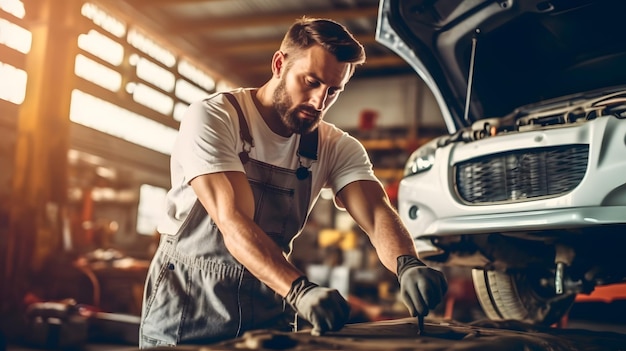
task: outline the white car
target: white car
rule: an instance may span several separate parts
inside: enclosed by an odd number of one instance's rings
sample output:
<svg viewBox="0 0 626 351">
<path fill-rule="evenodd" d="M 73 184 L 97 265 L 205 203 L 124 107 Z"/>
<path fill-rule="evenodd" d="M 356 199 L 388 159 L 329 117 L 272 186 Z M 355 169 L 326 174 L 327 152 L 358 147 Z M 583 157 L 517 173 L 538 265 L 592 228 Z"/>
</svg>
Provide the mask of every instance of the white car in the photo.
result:
<svg viewBox="0 0 626 351">
<path fill-rule="evenodd" d="M 625 282 L 626 265 L 622 259 L 626 252 L 626 29 L 622 17 L 626 10 L 626 1 L 451 0 L 381 0 L 376 39 L 408 61 L 433 92 L 450 133 L 423 145 L 410 156 L 399 189 L 398 210 L 413 237 L 420 258 L 434 265 L 471 267 L 477 296 L 486 315 L 493 320 L 509 319 L 541 324 L 551 324 L 560 320 L 569 310 L 577 294 L 589 294 L 596 286 Z"/>
</svg>

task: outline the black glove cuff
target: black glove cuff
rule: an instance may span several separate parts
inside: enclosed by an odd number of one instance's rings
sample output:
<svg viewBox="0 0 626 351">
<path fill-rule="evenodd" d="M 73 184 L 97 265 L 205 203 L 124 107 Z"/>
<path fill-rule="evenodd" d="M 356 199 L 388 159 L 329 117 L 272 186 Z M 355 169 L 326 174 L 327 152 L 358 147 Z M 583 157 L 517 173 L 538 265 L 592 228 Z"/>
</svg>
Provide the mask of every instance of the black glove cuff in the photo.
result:
<svg viewBox="0 0 626 351">
<path fill-rule="evenodd" d="M 426 266 L 425 264 L 415 257 L 410 255 L 402 255 L 397 257 L 397 273 L 398 279 L 400 279 L 403 273 L 409 268 L 413 267 Z"/>
<path fill-rule="evenodd" d="M 303 296 L 310 290 L 318 286 L 317 284 L 310 282 L 306 276 L 301 276 L 292 282 L 291 287 L 289 291 L 285 297 L 286 302 L 292 306 L 293 308 L 297 310 L 296 306 L 299 299 Z"/>
</svg>

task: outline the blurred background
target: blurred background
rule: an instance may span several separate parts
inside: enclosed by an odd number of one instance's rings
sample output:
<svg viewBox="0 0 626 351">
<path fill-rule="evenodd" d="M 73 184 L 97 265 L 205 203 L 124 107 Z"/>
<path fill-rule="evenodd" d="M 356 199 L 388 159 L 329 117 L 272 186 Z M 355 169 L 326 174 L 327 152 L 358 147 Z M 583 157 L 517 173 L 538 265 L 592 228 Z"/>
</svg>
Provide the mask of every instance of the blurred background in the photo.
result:
<svg viewBox="0 0 626 351">
<path fill-rule="evenodd" d="M 332 18 L 346 25 L 365 46 L 368 58 L 325 118 L 361 140 L 371 155 L 375 170 L 395 202 L 396 188 L 409 153 L 422 143 L 447 131 L 433 97 L 404 61 L 375 41 L 378 0 L 340 1 L 218 0 L 118 0 L 96 1 L 68 0 L 0 0 L 0 235 L 1 269 L 0 300 L 3 316 L 21 315 L 33 302 L 62 301 L 98 312 L 139 316 L 145 271 L 157 244 L 156 224 L 169 183 L 169 154 L 182 114 L 191 102 L 228 88 L 261 86 L 271 76 L 270 61 L 290 23 L 302 16 Z M 396 279 L 379 264 L 368 240 L 347 215 L 336 209 L 329 193 L 324 193 L 311 216 L 306 229 L 295 245 L 292 261 L 321 283 L 334 286 L 358 303 L 354 319 L 366 320 L 394 314 Z"/>
</svg>

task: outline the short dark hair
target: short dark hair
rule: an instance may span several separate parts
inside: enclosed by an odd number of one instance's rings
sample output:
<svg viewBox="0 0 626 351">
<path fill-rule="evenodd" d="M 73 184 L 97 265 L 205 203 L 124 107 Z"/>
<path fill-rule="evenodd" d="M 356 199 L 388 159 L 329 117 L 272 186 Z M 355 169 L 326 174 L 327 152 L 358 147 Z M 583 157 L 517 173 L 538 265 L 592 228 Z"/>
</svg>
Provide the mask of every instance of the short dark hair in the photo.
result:
<svg viewBox="0 0 626 351">
<path fill-rule="evenodd" d="M 363 46 L 358 42 L 345 26 L 329 19 L 312 18 L 302 17 L 293 23 L 285 35 L 280 48 L 285 54 L 297 56 L 299 51 L 306 49 L 316 44 L 321 46 L 330 53 L 340 62 L 351 63 L 353 68 L 365 62 L 366 56 Z"/>
</svg>

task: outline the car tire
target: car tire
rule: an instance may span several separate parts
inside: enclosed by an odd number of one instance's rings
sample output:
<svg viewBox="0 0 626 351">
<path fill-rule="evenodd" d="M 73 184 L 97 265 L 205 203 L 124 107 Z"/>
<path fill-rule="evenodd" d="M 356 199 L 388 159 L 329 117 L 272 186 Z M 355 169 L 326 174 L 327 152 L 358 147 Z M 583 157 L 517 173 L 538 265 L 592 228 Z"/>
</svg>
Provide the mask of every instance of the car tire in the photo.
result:
<svg viewBox="0 0 626 351">
<path fill-rule="evenodd" d="M 472 269 L 472 277 L 476 294 L 486 316 L 492 320 L 515 320 L 533 324 L 551 325 L 561 320 L 569 311 L 577 294 L 563 294 L 559 295 L 543 287 L 539 287 L 539 280 L 535 276 L 523 273 L 506 273 L 490 270 Z"/>
</svg>

